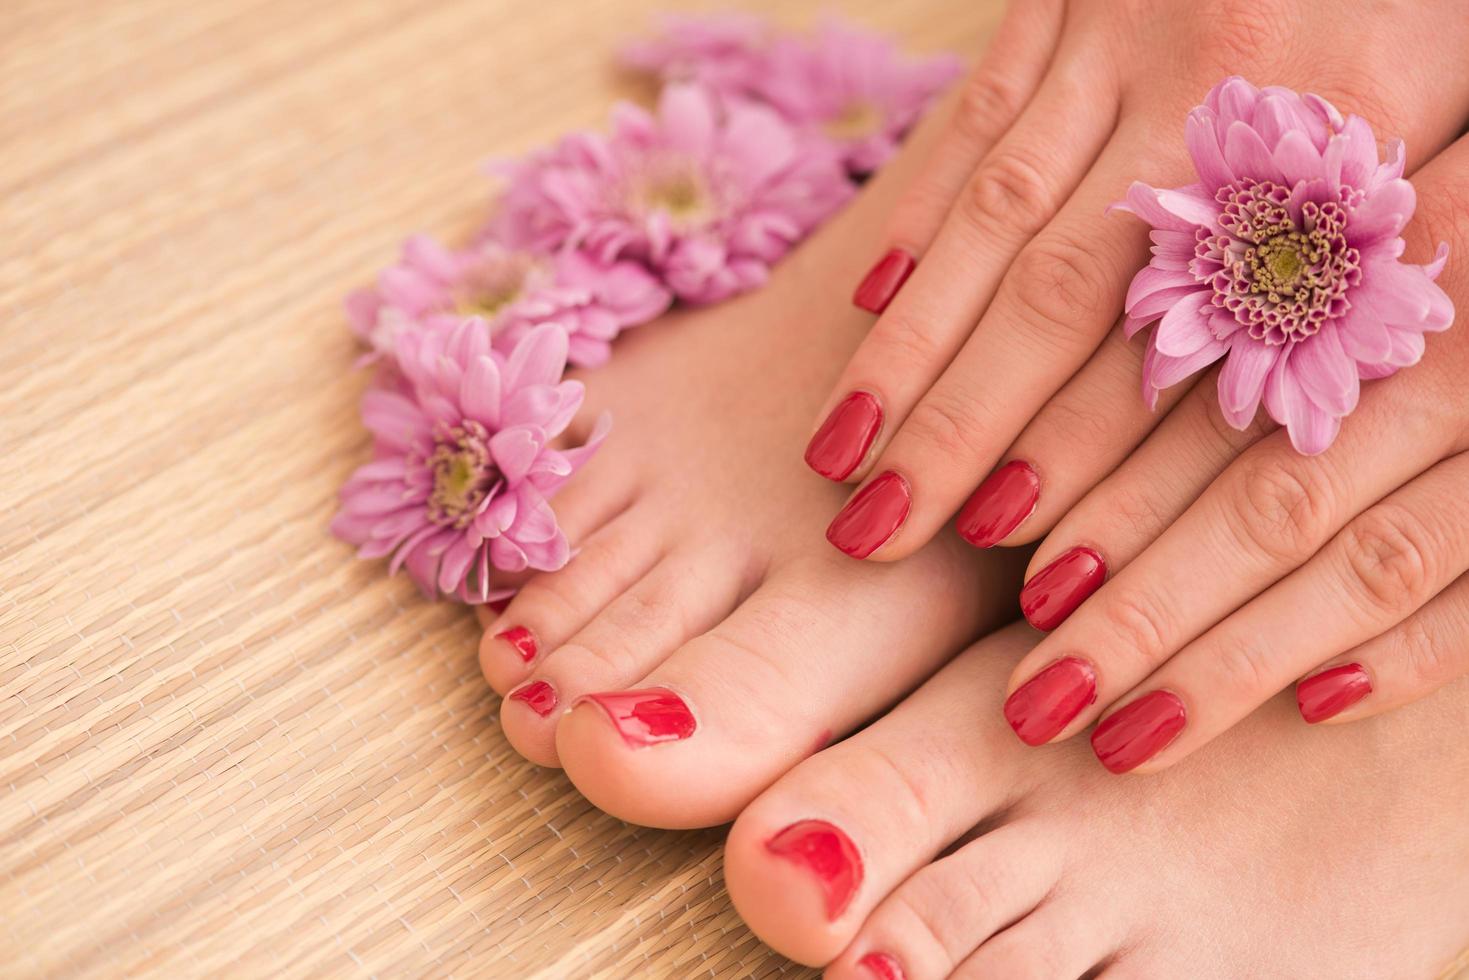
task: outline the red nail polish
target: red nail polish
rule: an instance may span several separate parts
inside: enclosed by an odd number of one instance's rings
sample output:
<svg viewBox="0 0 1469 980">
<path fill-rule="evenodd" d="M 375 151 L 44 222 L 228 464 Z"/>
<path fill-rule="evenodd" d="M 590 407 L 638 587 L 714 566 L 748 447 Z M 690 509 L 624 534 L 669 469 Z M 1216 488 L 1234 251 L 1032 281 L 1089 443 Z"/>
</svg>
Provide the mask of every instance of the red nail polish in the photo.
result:
<svg viewBox="0 0 1469 980">
<path fill-rule="evenodd" d="M 524 662 L 529 663 L 535 658 L 537 651 L 537 644 L 534 636 L 529 629 L 523 626 L 516 626 L 500 632 L 495 635 L 496 639 L 505 641 L 515 649 Z"/>
<path fill-rule="evenodd" d="M 639 748 L 663 742 L 682 740 L 692 736 L 697 726 L 694 717 L 681 697 L 664 687 L 585 695 L 576 702 L 591 701 L 601 708 L 629 746 Z"/>
<path fill-rule="evenodd" d="M 960 511 L 956 525 L 961 536 L 972 545 L 982 548 L 991 547 L 1008 536 L 1034 512 L 1039 494 L 1039 477 L 1033 467 L 1023 460 L 1014 460 L 995 471 L 974 492 Z"/>
<path fill-rule="evenodd" d="M 553 687 L 548 682 L 538 679 L 511 692 L 509 698 L 526 704 L 541 717 L 546 717 L 553 711 L 558 702 L 558 697 Z"/>
<path fill-rule="evenodd" d="M 488 607 L 497 614 L 502 614 L 509 605 L 513 597 L 506 598 L 492 601 L 487 603 Z"/>
<path fill-rule="evenodd" d="M 1127 772 L 1146 762 L 1174 740 L 1186 724 L 1186 712 L 1182 700 L 1167 690 L 1156 690 L 1130 703 L 1101 722 L 1091 736 L 1092 747 L 1102 764 L 1113 773 Z"/>
<path fill-rule="evenodd" d="M 862 488 L 833 519 L 826 532 L 827 541 L 846 554 L 857 559 L 866 558 L 891 538 L 907 518 L 911 505 L 911 493 L 906 480 L 895 472 L 885 471 Z"/>
<path fill-rule="evenodd" d="M 906 980 L 906 976 L 899 963 L 892 955 L 881 952 L 873 952 L 865 955 L 858 962 L 858 966 L 863 968 L 878 980 Z"/>
<path fill-rule="evenodd" d="M 1371 679 L 1360 664 L 1352 663 L 1332 668 L 1299 681 L 1296 691 L 1298 707 L 1302 716 L 1306 722 L 1313 724 L 1329 719 L 1357 703 L 1372 692 Z"/>
<path fill-rule="evenodd" d="M 779 857 L 805 867 L 814 874 L 823 891 L 828 919 L 834 921 L 845 911 L 863 878 L 863 867 L 860 855 L 849 837 L 833 824 L 822 820 L 801 820 L 783 829 L 766 842 L 767 850 Z"/>
<path fill-rule="evenodd" d="M 899 249 L 891 249 L 870 269 L 854 293 L 853 304 L 876 315 L 882 313 L 914 270 L 916 262 L 909 254 Z"/>
<path fill-rule="evenodd" d="M 876 397 L 866 391 L 855 391 L 850 394 L 832 410 L 808 444 L 804 458 L 808 466 L 819 475 L 834 481 L 844 480 L 860 465 L 876 437 L 882 423 L 882 412 Z"/>
<path fill-rule="evenodd" d="M 1106 576 L 1105 562 L 1095 550 L 1078 546 L 1066 552 L 1048 564 L 1023 586 L 1019 597 L 1023 613 L 1028 622 L 1037 629 L 1048 631 L 1055 629 L 1088 597 L 1100 587 Z"/>
<path fill-rule="evenodd" d="M 1033 747 L 1050 741 L 1072 721 L 1081 710 L 1096 701 L 1096 676 L 1091 664 L 1076 658 L 1063 658 L 1049 665 L 1016 689 L 1005 702 L 1003 710 L 1006 720 L 1022 741 Z"/>
</svg>

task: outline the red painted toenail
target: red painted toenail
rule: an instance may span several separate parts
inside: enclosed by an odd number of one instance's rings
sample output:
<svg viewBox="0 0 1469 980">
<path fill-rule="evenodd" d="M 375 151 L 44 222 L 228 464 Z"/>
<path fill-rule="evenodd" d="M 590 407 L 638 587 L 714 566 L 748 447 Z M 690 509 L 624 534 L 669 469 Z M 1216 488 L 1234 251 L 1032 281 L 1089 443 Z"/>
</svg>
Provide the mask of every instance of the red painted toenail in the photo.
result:
<svg viewBox="0 0 1469 980">
<path fill-rule="evenodd" d="M 506 642 L 514 648 L 524 662 L 529 663 L 534 659 L 537 653 L 537 644 L 534 636 L 529 629 L 523 626 L 516 626 L 495 634 L 495 638 Z"/>
<path fill-rule="evenodd" d="M 807 466 L 820 475 L 834 481 L 842 481 L 855 470 L 864 459 L 881 426 L 882 410 L 875 396 L 862 390 L 851 393 L 833 409 L 809 443 L 804 456 Z"/>
<path fill-rule="evenodd" d="M 508 698 L 523 702 L 539 715 L 544 718 L 555 708 L 558 702 L 558 698 L 554 688 L 548 682 L 538 679 L 511 692 Z"/>
<path fill-rule="evenodd" d="M 907 518 L 911 505 L 911 493 L 906 480 L 895 472 L 885 471 L 861 489 L 834 518 L 826 531 L 827 541 L 851 557 L 860 559 L 868 557 L 891 538 Z"/>
<path fill-rule="evenodd" d="M 1037 629 L 1048 631 L 1055 629 L 1087 598 L 1100 587 L 1106 576 L 1105 562 L 1095 550 L 1083 546 L 1069 550 L 1048 564 L 1023 586 L 1019 597 L 1023 614 L 1029 623 Z"/>
<path fill-rule="evenodd" d="M 1096 701 L 1096 675 L 1091 665 L 1077 658 L 1064 658 L 1051 664 L 1028 680 L 1011 694 L 1004 704 L 1004 716 L 1021 740 L 1032 747 L 1050 741 L 1072 721 L 1082 709 Z"/>
<path fill-rule="evenodd" d="M 822 820 L 801 820 L 783 829 L 766 842 L 766 850 L 784 859 L 807 868 L 815 875 L 824 893 L 828 920 L 835 921 L 845 911 L 863 879 L 863 864 L 856 847 L 847 835 L 833 824 Z"/>
<path fill-rule="evenodd" d="M 691 736 L 697 728 L 695 718 L 685 703 L 675 692 L 662 688 L 651 688 L 640 690 L 592 694 L 577 699 L 577 705 L 588 700 L 600 706 L 628 745 L 638 748 L 662 742 L 683 740 Z"/>
<path fill-rule="evenodd" d="M 960 535 L 973 546 L 984 548 L 991 547 L 1010 535 L 1034 512 L 1039 496 L 1040 483 L 1038 475 L 1030 464 L 1021 460 L 1015 460 L 998 469 L 978 487 L 960 511 L 956 523 Z"/>
<path fill-rule="evenodd" d="M 1319 673 L 1300 681 L 1296 690 L 1299 711 L 1305 721 L 1314 724 L 1333 717 L 1365 698 L 1372 690 L 1371 678 L 1359 664 L 1354 663 L 1339 666 Z"/>
<path fill-rule="evenodd" d="M 853 298 L 854 305 L 873 313 L 882 313 L 914 270 L 916 263 L 912 256 L 900 249 L 895 248 L 888 251 L 868 272 L 855 291 Z"/>
<path fill-rule="evenodd" d="M 1168 691 L 1158 689 L 1130 703 L 1101 722 L 1091 736 L 1092 747 L 1102 764 L 1113 773 L 1127 772 L 1146 762 L 1174 740 L 1186 724 L 1186 710 L 1180 698 Z"/>
<path fill-rule="evenodd" d="M 892 955 L 881 952 L 873 952 L 865 955 L 858 962 L 858 966 L 866 969 L 871 975 L 879 980 L 906 980 L 906 976 L 899 963 Z"/>
</svg>

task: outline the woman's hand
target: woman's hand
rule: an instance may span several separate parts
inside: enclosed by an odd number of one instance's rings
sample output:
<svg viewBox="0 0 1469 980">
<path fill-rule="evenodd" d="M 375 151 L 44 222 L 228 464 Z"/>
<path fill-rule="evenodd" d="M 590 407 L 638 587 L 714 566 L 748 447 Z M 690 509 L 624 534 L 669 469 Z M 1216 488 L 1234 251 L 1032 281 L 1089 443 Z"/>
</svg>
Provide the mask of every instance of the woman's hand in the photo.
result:
<svg viewBox="0 0 1469 980">
<path fill-rule="evenodd" d="M 1063 518 L 1037 551 L 1022 599 L 1031 622 L 1056 629 L 1015 668 L 1005 717 L 1030 745 L 1068 737 L 1101 718 L 1091 740 L 1100 759 L 1111 771 L 1159 770 L 1187 756 L 1293 682 L 1306 722 L 1362 718 L 1413 701 L 1469 670 L 1469 398 L 1469 336 L 1462 327 L 1430 340 L 1424 362 L 1362 389 L 1359 405 L 1332 446 L 1316 457 L 1298 454 L 1285 431 L 1274 431 L 1239 454 L 1237 433 L 1221 424 L 1211 382 L 1187 395 L 1142 446 Z M 1448 239 L 1452 257 L 1438 283 L 1458 304 L 1469 304 L 1469 198 L 1469 137 L 1463 138 L 1415 174 L 1419 216 L 1407 230 L 1408 255 L 1429 256 L 1434 241 Z M 1088 599 L 1095 557 L 1102 556 L 1114 576 Z"/>
<path fill-rule="evenodd" d="M 1212 84 L 1230 73 L 1309 89 L 1364 117 L 1427 158 L 1461 131 L 1469 104 L 1469 74 L 1462 65 L 1469 21 L 1453 2 L 1355 4 L 1344 0 L 1295 0 L 1265 5 L 1215 0 L 1017 0 L 961 96 L 949 136 L 895 218 L 873 273 L 857 292 L 858 303 L 883 313 L 830 396 L 806 458 L 814 470 L 831 479 L 864 481 L 827 533 L 835 545 L 854 557 L 891 561 L 918 550 L 965 502 L 959 532 L 979 547 L 1035 541 L 1132 452 L 1162 418 L 1136 395 L 1144 351 L 1115 331 L 1130 278 L 1148 259 L 1148 233 L 1138 221 L 1102 216 L 1136 178 L 1162 187 L 1187 184 L 1193 171 L 1182 137 L 1184 113 Z M 1258 423 L 1239 432 L 1217 425 L 1217 411 L 1199 423 L 1215 434 L 1204 484 L 1267 429 Z M 1183 385 L 1163 393 L 1160 408 L 1213 398 L 1211 381 L 1208 396 L 1190 396 Z"/>
</svg>

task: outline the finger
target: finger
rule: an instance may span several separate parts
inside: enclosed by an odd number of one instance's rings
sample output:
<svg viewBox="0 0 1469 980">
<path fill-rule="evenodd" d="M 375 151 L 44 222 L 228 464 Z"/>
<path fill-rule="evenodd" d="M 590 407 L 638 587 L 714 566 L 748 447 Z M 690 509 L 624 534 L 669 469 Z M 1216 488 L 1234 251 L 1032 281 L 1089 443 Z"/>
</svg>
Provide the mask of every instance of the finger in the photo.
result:
<svg viewBox="0 0 1469 980">
<path fill-rule="evenodd" d="M 1406 705 L 1469 673 L 1469 585 L 1469 575 L 1464 575 L 1400 624 L 1301 680 L 1296 686 L 1297 705 L 1304 719 L 1311 724 L 1356 721 Z"/>
<path fill-rule="evenodd" d="M 1060 33 L 1064 10 L 1062 0 L 1011 3 L 977 66 L 951 99 L 950 122 L 942 139 L 893 212 L 886 231 L 882 254 L 855 290 L 853 303 L 879 315 L 897 292 L 936 233 L 961 188 L 985 154 L 1017 118 L 1034 93 L 1046 69 Z"/>
<path fill-rule="evenodd" d="M 898 423 L 947 365 L 990 300 L 1003 273 L 1025 242 L 1051 217 L 1086 172 L 1112 128 L 1116 98 L 1110 68 L 1092 51 L 1069 56 L 1063 51 L 1022 114 L 968 178 L 911 281 L 885 311 L 848 364 L 819 417 L 826 419 L 813 437 L 805 456 L 815 472 L 838 481 L 858 474 L 885 422 Z M 852 425 L 837 407 L 856 391 L 871 395 L 874 405 L 861 416 L 861 425 Z M 1060 153 L 1055 148 L 1056 131 L 1070 135 Z"/>
</svg>

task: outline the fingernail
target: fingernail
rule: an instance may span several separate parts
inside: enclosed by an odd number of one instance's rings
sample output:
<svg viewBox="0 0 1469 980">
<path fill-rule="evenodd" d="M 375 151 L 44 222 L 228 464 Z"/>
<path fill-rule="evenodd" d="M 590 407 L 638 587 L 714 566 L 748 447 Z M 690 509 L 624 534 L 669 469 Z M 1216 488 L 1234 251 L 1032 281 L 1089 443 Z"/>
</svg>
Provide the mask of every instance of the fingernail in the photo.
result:
<svg viewBox="0 0 1469 980">
<path fill-rule="evenodd" d="M 534 636 L 529 629 L 523 626 L 516 626 L 500 632 L 495 635 L 496 639 L 501 640 L 512 646 L 525 663 L 529 663 L 535 658 L 537 651 L 537 644 Z"/>
<path fill-rule="evenodd" d="M 1092 747 L 1102 764 L 1113 773 L 1125 773 L 1146 762 L 1174 740 L 1186 723 L 1186 712 L 1182 700 L 1167 690 L 1157 690 L 1137 699 L 1101 722 L 1091 736 Z"/>
<path fill-rule="evenodd" d="M 783 829 L 766 842 L 767 850 L 779 857 L 808 869 L 816 878 L 823 891 L 828 919 L 834 921 L 845 911 L 863 878 L 863 867 L 860 855 L 849 837 L 833 824 L 822 820 L 801 820 Z"/>
<path fill-rule="evenodd" d="M 1023 460 L 1014 460 L 994 472 L 974 492 L 960 511 L 956 525 L 961 536 L 972 545 L 982 548 L 991 547 L 1008 536 L 1034 512 L 1039 494 L 1039 478 L 1033 467 Z"/>
<path fill-rule="evenodd" d="M 873 952 L 865 955 L 858 962 L 858 966 L 863 968 L 878 980 L 906 980 L 906 976 L 899 963 L 892 955 L 882 952 Z"/>
<path fill-rule="evenodd" d="M 876 397 L 866 391 L 855 391 L 850 394 L 832 410 L 808 444 L 804 458 L 808 466 L 818 474 L 830 480 L 839 481 L 846 479 L 862 462 L 878 433 L 882 420 L 882 411 Z"/>
<path fill-rule="evenodd" d="M 1019 597 L 1023 613 L 1028 622 L 1037 629 L 1048 631 L 1055 629 L 1088 597 L 1099 588 L 1106 576 L 1105 562 L 1095 550 L 1078 546 L 1066 552 L 1048 564 L 1023 586 Z"/>
<path fill-rule="evenodd" d="M 1033 747 L 1050 741 L 1072 721 L 1082 709 L 1096 701 L 1096 676 L 1091 664 L 1076 658 L 1063 658 L 1051 664 L 1016 689 L 1006 700 L 1003 710 L 1006 720 L 1022 741 Z"/>
<path fill-rule="evenodd" d="M 514 596 L 487 602 L 487 606 L 498 615 L 503 613 L 510 603 Z"/>
<path fill-rule="evenodd" d="M 1333 717 L 1365 698 L 1373 690 L 1370 678 L 1360 664 L 1352 663 L 1332 668 L 1304 679 L 1298 683 L 1296 691 L 1298 707 L 1302 716 L 1307 723 L 1314 724 Z"/>
<path fill-rule="evenodd" d="M 518 688 L 510 693 L 509 698 L 526 704 L 541 717 L 546 717 L 554 710 L 558 702 L 558 698 L 554 688 L 547 682 L 540 679 Z"/>
<path fill-rule="evenodd" d="M 914 258 L 901 249 L 891 249 L 870 269 L 854 293 L 853 303 L 860 308 L 879 315 L 889 304 L 916 266 Z"/>
<path fill-rule="evenodd" d="M 592 694 L 577 699 L 577 705 L 588 700 L 601 708 L 629 746 L 639 748 L 663 742 L 682 740 L 691 736 L 697 727 L 695 718 L 681 697 L 664 687 L 638 690 Z"/>
<path fill-rule="evenodd" d="M 906 480 L 895 472 L 885 471 L 861 489 L 834 518 L 826 532 L 827 541 L 849 556 L 858 559 L 866 558 L 891 538 L 907 518 L 911 504 L 911 493 Z"/>
</svg>

